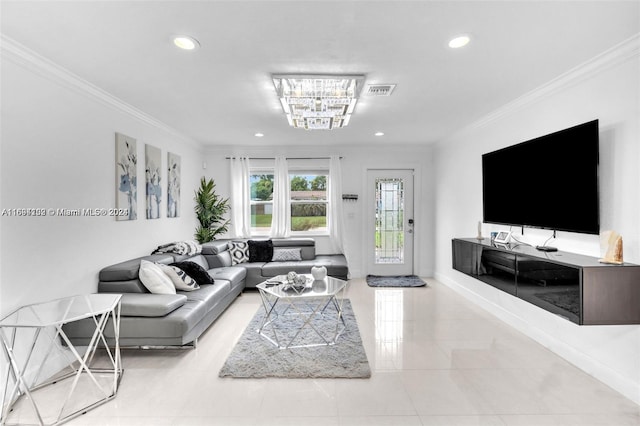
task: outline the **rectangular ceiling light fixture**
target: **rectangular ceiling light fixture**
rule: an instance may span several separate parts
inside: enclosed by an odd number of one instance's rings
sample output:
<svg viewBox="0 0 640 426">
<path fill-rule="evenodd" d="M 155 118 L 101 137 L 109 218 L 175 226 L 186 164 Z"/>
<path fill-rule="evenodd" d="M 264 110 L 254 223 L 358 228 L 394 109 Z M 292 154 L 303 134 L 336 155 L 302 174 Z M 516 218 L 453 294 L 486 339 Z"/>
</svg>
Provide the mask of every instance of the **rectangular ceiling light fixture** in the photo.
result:
<svg viewBox="0 0 640 426">
<path fill-rule="evenodd" d="M 313 130 L 319 129 L 328 130 L 347 126 L 356 104 L 359 95 L 364 83 L 364 75 L 272 75 L 273 81 L 278 96 L 289 123 L 292 127 Z"/>
</svg>

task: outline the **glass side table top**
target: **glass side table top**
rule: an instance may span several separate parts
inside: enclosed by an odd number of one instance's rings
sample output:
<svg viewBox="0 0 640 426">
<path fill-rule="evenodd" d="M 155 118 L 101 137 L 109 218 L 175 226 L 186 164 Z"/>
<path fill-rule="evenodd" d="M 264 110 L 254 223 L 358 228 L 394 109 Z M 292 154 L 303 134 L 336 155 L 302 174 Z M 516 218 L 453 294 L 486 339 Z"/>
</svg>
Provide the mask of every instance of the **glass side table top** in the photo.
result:
<svg viewBox="0 0 640 426">
<path fill-rule="evenodd" d="M 45 327 L 59 325 L 104 313 L 114 310 L 121 297 L 121 294 L 111 294 L 103 293 L 101 294 L 92 294 L 67 297 L 47 302 L 24 306 L 11 313 L 0 321 L 0 327 Z"/>
<path fill-rule="evenodd" d="M 313 298 L 330 296 L 334 296 L 341 292 L 347 284 L 346 281 L 328 276 L 321 280 L 314 280 L 310 274 L 299 274 L 307 278 L 307 282 L 304 288 L 300 290 L 296 290 L 291 288 L 287 289 L 286 276 L 282 275 L 274 277 L 257 285 L 257 288 L 261 291 L 279 298 Z"/>
</svg>

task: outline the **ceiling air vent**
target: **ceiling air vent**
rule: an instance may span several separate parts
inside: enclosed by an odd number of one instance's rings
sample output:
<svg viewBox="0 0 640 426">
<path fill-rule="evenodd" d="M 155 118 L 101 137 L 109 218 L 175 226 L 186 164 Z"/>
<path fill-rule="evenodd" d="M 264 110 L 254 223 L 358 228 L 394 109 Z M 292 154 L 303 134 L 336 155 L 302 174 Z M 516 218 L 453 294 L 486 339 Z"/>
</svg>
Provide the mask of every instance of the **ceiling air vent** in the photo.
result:
<svg viewBox="0 0 640 426">
<path fill-rule="evenodd" d="M 365 95 L 370 96 L 390 96 L 397 84 L 371 84 L 366 87 Z"/>
</svg>

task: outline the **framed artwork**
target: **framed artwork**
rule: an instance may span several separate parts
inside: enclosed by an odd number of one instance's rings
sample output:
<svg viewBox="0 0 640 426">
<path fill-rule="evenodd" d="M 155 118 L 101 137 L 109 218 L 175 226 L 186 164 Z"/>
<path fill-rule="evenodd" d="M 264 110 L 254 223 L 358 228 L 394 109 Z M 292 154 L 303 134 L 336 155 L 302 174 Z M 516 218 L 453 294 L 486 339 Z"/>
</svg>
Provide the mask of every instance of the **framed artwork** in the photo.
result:
<svg viewBox="0 0 640 426">
<path fill-rule="evenodd" d="M 180 195 L 181 175 L 180 156 L 169 152 L 167 158 L 168 169 L 167 202 L 167 217 L 172 218 L 179 217 L 180 211 Z"/>
<path fill-rule="evenodd" d="M 160 206 L 162 199 L 161 176 L 161 150 L 146 143 L 145 148 L 145 172 L 146 194 L 146 219 L 156 219 L 160 218 Z"/>
<path fill-rule="evenodd" d="M 116 207 L 118 210 L 127 209 L 129 215 L 117 215 L 115 220 L 133 220 L 137 219 L 137 145 L 135 139 L 116 132 Z"/>
</svg>

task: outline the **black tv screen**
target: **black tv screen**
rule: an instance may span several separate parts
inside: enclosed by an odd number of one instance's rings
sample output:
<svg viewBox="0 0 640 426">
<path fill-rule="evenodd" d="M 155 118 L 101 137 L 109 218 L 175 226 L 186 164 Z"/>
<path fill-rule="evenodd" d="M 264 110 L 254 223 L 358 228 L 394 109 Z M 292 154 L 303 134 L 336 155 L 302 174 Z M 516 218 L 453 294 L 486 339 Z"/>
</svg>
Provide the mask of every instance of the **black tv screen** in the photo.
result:
<svg viewBox="0 0 640 426">
<path fill-rule="evenodd" d="M 599 141 L 598 120 L 589 122 L 482 155 L 483 187 L 483 222 L 593 234 L 599 234 L 598 162 L 599 158 Z"/>
</svg>

